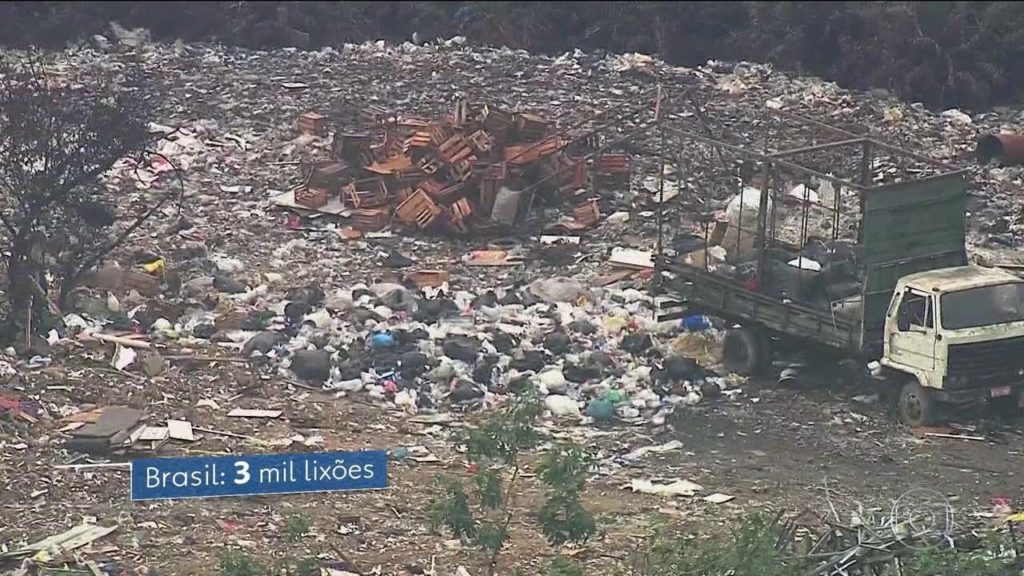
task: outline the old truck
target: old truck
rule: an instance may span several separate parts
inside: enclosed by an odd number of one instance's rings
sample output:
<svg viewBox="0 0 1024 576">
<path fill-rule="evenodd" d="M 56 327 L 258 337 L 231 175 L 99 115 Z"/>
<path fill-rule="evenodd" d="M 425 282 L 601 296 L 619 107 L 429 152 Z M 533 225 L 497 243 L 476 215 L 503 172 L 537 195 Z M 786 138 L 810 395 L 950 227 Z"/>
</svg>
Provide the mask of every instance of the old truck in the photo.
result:
<svg viewBox="0 0 1024 576">
<path fill-rule="evenodd" d="M 964 171 L 850 132 L 820 125 L 832 137 L 832 142 L 788 150 L 753 152 L 698 133 L 679 130 L 671 132 L 681 146 L 702 146 L 732 153 L 756 168 L 759 199 L 755 221 L 737 225 L 730 241 L 740 245 L 739 235 L 747 233 L 750 241 L 744 255 L 714 270 L 714 259 L 709 256 L 709 225 L 705 225 L 702 257 L 658 257 L 659 277 L 669 296 L 692 313 L 695 309 L 730 323 L 723 342 L 723 361 L 729 370 L 754 375 L 769 366 L 775 348 L 788 343 L 820 352 L 822 356 L 856 360 L 858 366 L 874 365 L 876 380 L 890 388 L 902 420 L 912 427 L 940 422 L 951 407 L 980 401 L 1019 407 L 1024 379 L 1024 280 L 1004 270 L 969 265 L 965 245 L 966 180 Z M 855 200 L 853 238 L 846 246 L 846 263 L 856 266 L 857 288 L 840 301 L 810 302 L 797 290 L 779 291 L 770 280 L 780 272 L 821 276 L 809 265 L 806 213 L 793 219 L 804 226 L 796 243 L 781 238 L 775 218 L 786 202 L 805 212 L 812 203 L 793 197 L 792 185 L 803 178 L 829 184 L 818 188 L 835 194 L 835 223 L 839 223 L 843 195 Z M 859 176 L 845 178 L 835 176 L 820 159 L 832 153 L 839 164 L 859 164 Z M 832 227 L 832 242 L 813 241 L 830 246 L 824 257 L 839 252 L 841 225 Z M 818 160 L 801 162 L 808 154 Z"/>
</svg>

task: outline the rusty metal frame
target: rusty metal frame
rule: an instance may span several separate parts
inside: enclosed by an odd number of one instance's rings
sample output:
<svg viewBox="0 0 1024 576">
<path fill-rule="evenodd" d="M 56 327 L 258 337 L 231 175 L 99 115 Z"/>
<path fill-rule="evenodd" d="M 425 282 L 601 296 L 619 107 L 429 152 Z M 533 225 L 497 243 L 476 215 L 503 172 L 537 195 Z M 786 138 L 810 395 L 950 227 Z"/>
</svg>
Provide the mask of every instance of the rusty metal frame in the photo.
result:
<svg viewBox="0 0 1024 576">
<path fill-rule="evenodd" d="M 931 159 L 895 146 L 884 144 L 873 139 L 860 137 L 841 141 L 785 150 L 773 153 L 759 152 L 728 143 L 718 139 L 671 127 L 660 126 L 666 133 L 682 140 L 691 140 L 730 151 L 750 159 L 772 164 L 809 175 L 842 186 L 860 191 L 884 186 L 869 186 L 846 179 L 828 175 L 794 161 L 785 158 L 797 154 L 818 151 L 825 151 L 855 144 L 888 151 L 894 154 L 901 154 L 907 157 L 947 171 L 939 175 L 947 175 L 966 172 L 965 168 L 958 168 L 934 159 Z"/>
<path fill-rule="evenodd" d="M 869 142 L 872 146 L 890 153 L 900 155 L 935 167 L 944 169 L 951 173 L 964 171 L 964 169 L 955 166 L 910 150 L 882 142 L 876 139 L 859 135 L 805 116 L 783 110 L 768 110 L 770 115 L 784 120 L 788 120 L 805 124 L 846 137 L 851 140 L 861 140 Z"/>
<path fill-rule="evenodd" d="M 778 168 L 832 183 L 835 187 L 834 206 L 819 204 L 820 208 L 832 213 L 832 230 L 833 242 L 838 238 L 842 209 L 840 195 L 843 188 L 856 191 L 862 200 L 858 203 L 863 211 L 863 194 L 867 191 L 887 187 L 890 183 L 872 184 L 871 169 L 876 152 L 880 151 L 899 158 L 913 160 L 939 170 L 941 173 L 910 179 L 914 181 L 963 174 L 966 170 L 902 148 L 881 142 L 863 134 L 857 134 L 804 116 L 781 110 L 765 110 L 766 128 L 762 152 L 724 141 L 728 134 L 716 138 L 699 104 L 688 91 L 689 101 L 704 133 L 702 134 L 666 125 L 661 117 L 656 118 L 657 129 L 661 138 L 660 149 L 654 156 L 664 161 L 670 159 L 672 145 L 666 145 L 665 137 L 673 138 L 675 149 L 684 149 L 683 141 L 697 142 L 710 147 L 718 164 L 726 165 L 722 152 L 728 151 L 745 163 L 756 162 L 762 164 L 764 181 L 761 185 L 760 206 L 766 206 L 766 198 L 778 198 L 780 191 L 775 180 Z M 823 173 L 800 162 L 797 156 L 808 153 L 837 151 L 856 146 L 860 151 L 859 182 Z M 828 142 L 773 151 L 770 147 L 774 124 L 773 119 L 797 125 L 808 126 L 827 135 L 839 139 Z M 776 237 L 776 202 L 772 202 L 772 210 L 760 210 L 754 247 L 758 251 L 757 282 L 761 282 L 767 256 L 774 247 L 780 245 Z M 658 255 L 662 254 L 663 212 L 666 208 L 663 202 L 658 203 Z M 808 210 L 805 205 L 800 230 L 800 244 L 806 243 Z M 709 228 L 705 225 L 704 236 L 705 249 L 704 266 L 706 272 L 708 266 Z M 737 243 L 742 233 L 743 196 L 741 190 Z M 662 169 L 659 178 L 659 191 L 664 189 L 665 174 Z M 678 158 L 677 175 L 684 175 L 682 158 Z M 710 165 L 716 163 L 706 156 L 705 164 Z M 858 225 L 858 243 L 861 229 Z"/>
</svg>

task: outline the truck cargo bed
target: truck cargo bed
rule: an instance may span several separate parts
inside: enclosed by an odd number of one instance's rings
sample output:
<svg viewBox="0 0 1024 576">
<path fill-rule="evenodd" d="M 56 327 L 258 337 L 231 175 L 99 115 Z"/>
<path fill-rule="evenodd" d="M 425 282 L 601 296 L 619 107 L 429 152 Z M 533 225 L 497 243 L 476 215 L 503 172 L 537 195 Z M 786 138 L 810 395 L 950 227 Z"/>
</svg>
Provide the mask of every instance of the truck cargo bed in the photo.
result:
<svg viewBox="0 0 1024 576">
<path fill-rule="evenodd" d="M 673 264 L 663 268 L 669 274 L 667 287 L 674 298 L 680 299 L 689 309 L 701 309 L 713 315 L 741 325 L 757 326 L 779 335 L 785 335 L 813 340 L 824 346 L 850 353 L 859 353 L 861 346 L 861 327 L 859 321 L 839 316 L 795 302 L 781 300 L 775 297 L 751 291 L 734 281 L 713 275 L 701 269 L 683 264 Z"/>
</svg>

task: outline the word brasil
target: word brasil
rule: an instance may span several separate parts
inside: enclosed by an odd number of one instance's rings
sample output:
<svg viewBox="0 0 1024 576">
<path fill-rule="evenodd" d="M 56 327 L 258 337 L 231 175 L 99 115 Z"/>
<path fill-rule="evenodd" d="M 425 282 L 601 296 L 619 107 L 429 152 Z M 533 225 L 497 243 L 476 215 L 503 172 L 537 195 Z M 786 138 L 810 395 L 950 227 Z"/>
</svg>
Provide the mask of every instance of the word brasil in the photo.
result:
<svg viewBox="0 0 1024 576">
<path fill-rule="evenodd" d="M 142 500 L 242 496 L 274 494 L 382 489 L 387 487 L 387 454 L 384 450 L 358 452 L 330 452 L 214 457 L 141 459 L 132 462 L 131 479 L 132 500 Z"/>
</svg>

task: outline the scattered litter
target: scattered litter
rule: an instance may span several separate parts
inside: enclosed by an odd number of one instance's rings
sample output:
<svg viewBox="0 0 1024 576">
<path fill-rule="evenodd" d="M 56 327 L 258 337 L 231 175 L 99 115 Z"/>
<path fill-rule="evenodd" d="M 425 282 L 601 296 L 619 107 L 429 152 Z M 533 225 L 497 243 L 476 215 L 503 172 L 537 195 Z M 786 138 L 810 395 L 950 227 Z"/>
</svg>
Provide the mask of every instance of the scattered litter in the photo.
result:
<svg viewBox="0 0 1024 576">
<path fill-rule="evenodd" d="M 419 463 L 434 463 L 441 462 L 441 459 L 434 455 L 424 446 L 410 446 L 408 447 L 401 447 L 391 450 L 391 457 L 396 460 L 402 460 L 407 459 Z"/>
<path fill-rule="evenodd" d="M 677 439 L 664 444 L 640 447 L 625 455 L 624 458 L 628 460 L 638 460 L 647 454 L 672 452 L 679 450 L 683 447 L 683 443 Z"/>
<path fill-rule="evenodd" d="M 515 266 L 522 263 L 522 257 L 513 255 L 507 251 L 501 250 L 483 250 L 470 252 L 463 261 L 468 266 Z"/>
<path fill-rule="evenodd" d="M 201 399 L 196 403 L 196 407 L 202 407 L 209 408 L 216 411 L 220 411 L 221 409 L 219 405 L 214 400 L 210 399 Z"/>
<path fill-rule="evenodd" d="M 702 500 L 714 504 L 722 504 L 734 500 L 735 498 L 734 496 L 718 493 L 716 493 L 711 495 L 703 497 Z"/>
<path fill-rule="evenodd" d="M 703 490 L 703 487 L 695 483 L 685 480 L 676 480 L 668 484 L 656 484 L 650 480 L 634 479 L 626 488 L 630 489 L 634 492 L 638 492 L 666 497 L 671 496 L 683 496 L 690 497 L 695 496 L 697 492 Z"/>
<path fill-rule="evenodd" d="M 676 415 L 688 416 L 694 404 L 720 402 L 729 409 L 761 400 L 743 396 L 747 380 L 721 372 L 722 323 L 694 309 L 657 323 L 648 291 L 657 240 L 673 259 L 703 258 L 712 274 L 748 274 L 738 231 L 757 224 L 757 182 L 720 181 L 693 159 L 704 151 L 674 147 L 686 167 L 664 182 L 666 235 L 659 237 L 653 212 L 659 201 L 656 161 L 619 153 L 591 153 L 605 138 L 574 142 L 556 131 L 589 118 L 595 109 L 651 108 L 633 97 L 656 84 L 691 86 L 700 97 L 715 96 L 706 111 L 715 125 L 723 114 L 741 138 L 760 146 L 763 109 L 811 109 L 852 123 L 876 116 L 872 130 L 910 134 L 933 154 L 952 160 L 973 144 L 976 133 L 1014 125 L 1006 114 L 948 111 L 940 117 L 910 106 L 890 105 L 810 79 L 775 74 L 762 65 L 717 63 L 695 70 L 674 69 L 650 56 L 568 53 L 558 60 L 509 49 L 477 49 L 449 40 L 449 48 L 354 44 L 339 52 L 240 51 L 213 46 L 154 45 L 144 52 L 170 101 L 174 127 L 152 124 L 161 158 L 115 166 L 112 177 L 126 208 L 145 206 L 171 181 L 170 162 L 182 169 L 185 211 L 168 206 L 127 241 L 118 267 L 101 267 L 63 314 L 64 327 L 44 335 L 53 352 L 34 351 L 30 360 L 3 352 L 0 381 L 46 405 L 55 423 L 23 406 L 2 412 L 0 469 L 67 450 L 106 454 L 149 449 L 168 439 L 167 452 L 200 455 L 274 446 L 294 449 L 438 441 L 479 419 L 461 412 L 489 410 L 531 382 L 546 386 L 547 432 L 590 444 L 608 434 L 605 453 L 617 454 L 611 475 L 646 466 L 651 476 L 681 474 L 654 469 L 684 450 L 682 441 L 662 442 Z M 1011 218 L 1021 174 L 1015 169 L 989 167 L 970 174 L 979 188 L 969 245 L 972 256 L 1019 245 L 1020 232 Z M 800 279 L 834 273 L 831 250 L 792 237 L 777 268 Z M 769 210 L 782 214 L 796 205 L 822 208 L 855 193 L 821 182 L 788 182 Z M 691 481 L 632 480 L 629 490 L 666 497 L 707 494 Z M 27 517 L 61 491 L 41 478 L 11 503 Z M 416 463 L 439 463 L 453 456 L 432 445 L 395 447 L 392 457 Z M 85 58 L 118 68 L 120 52 L 77 51 L 60 57 L 69 78 Z M 461 100 L 441 107 L 439 97 L 467 89 L 483 100 L 546 114 L 547 120 Z M 369 83 L 345 83 L 346 69 L 379 72 L 405 101 L 395 101 Z M 855 440 L 880 443 L 888 438 L 861 432 L 861 419 L 840 408 L 840 420 Z M 101 406 L 113 397 L 128 397 L 159 422 L 170 415 L 191 419 L 143 424 L 141 410 Z M 920 437 L 982 441 L 978 431 L 952 428 L 922 432 Z M 339 119 L 307 111 L 314 100 L 352 103 Z M 699 131 L 701 120 L 683 103 L 672 103 L 672 122 Z M 462 109 L 486 131 L 449 130 Z M 878 178 L 897 168 L 879 152 L 868 176 Z M 285 405 L 286 411 L 233 408 L 235 401 Z M 313 379 L 299 384 L 294 368 L 313 358 Z M 76 465 L 67 466 L 89 472 L 125 468 L 119 463 Z M 633 119 L 616 127 L 653 135 L 645 121 Z M 814 430 L 802 420 L 792 424 L 802 443 Z M 434 232 L 464 235 L 457 243 L 426 237 Z M 330 429 L 335 412 L 345 411 L 345 430 Z M 732 501 L 733 496 L 718 493 L 702 498 L 711 504 Z M 778 149 L 807 146 L 801 134 Z M 395 501 L 396 524 L 411 510 Z M 414 110 L 435 115 L 434 121 L 403 115 Z M 875 395 L 861 394 L 853 402 L 877 403 Z M 154 516 L 151 530 L 173 529 Z M 721 445 L 723 463 L 739 457 Z M 271 441 L 239 433 L 260 429 Z M 454 334 L 469 340 L 443 349 Z M 551 180 L 535 190 L 535 172 Z M 324 567 L 331 574 L 367 572 Z M 278 525 L 269 517 L 250 526 Z M 236 418 L 278 419 L 263 424 Z M 737 97 L 717 99 L 717 88 Z"/>
<path fill-rule="evenodd" d="M 52 536 L 19 549 L 4 553 L 0 553 L 0 559 L 26 557 L 38 553 L 43 553 L 48 558 L 57 557 L 87 545 L 116 531 L 118 526 L 106 527 L 91 524 L 82 524 L 61 534 Z"/>
<path fill-rule="evenodd" d="M 613 248 L 609 262 L 614 265 L 638 269 L 654 268 L 654 253 L 652 252 L 618 247 L 620 248 Z"/>
<path fill-rule="evenodd" d="M 125 347 L 117 343 L 114 355 L 111 361 L 111 366 L 117 370 L 122 371 L 134 363 L 137 357 L 136 352 L 131 348 Z"/>
</svg>

